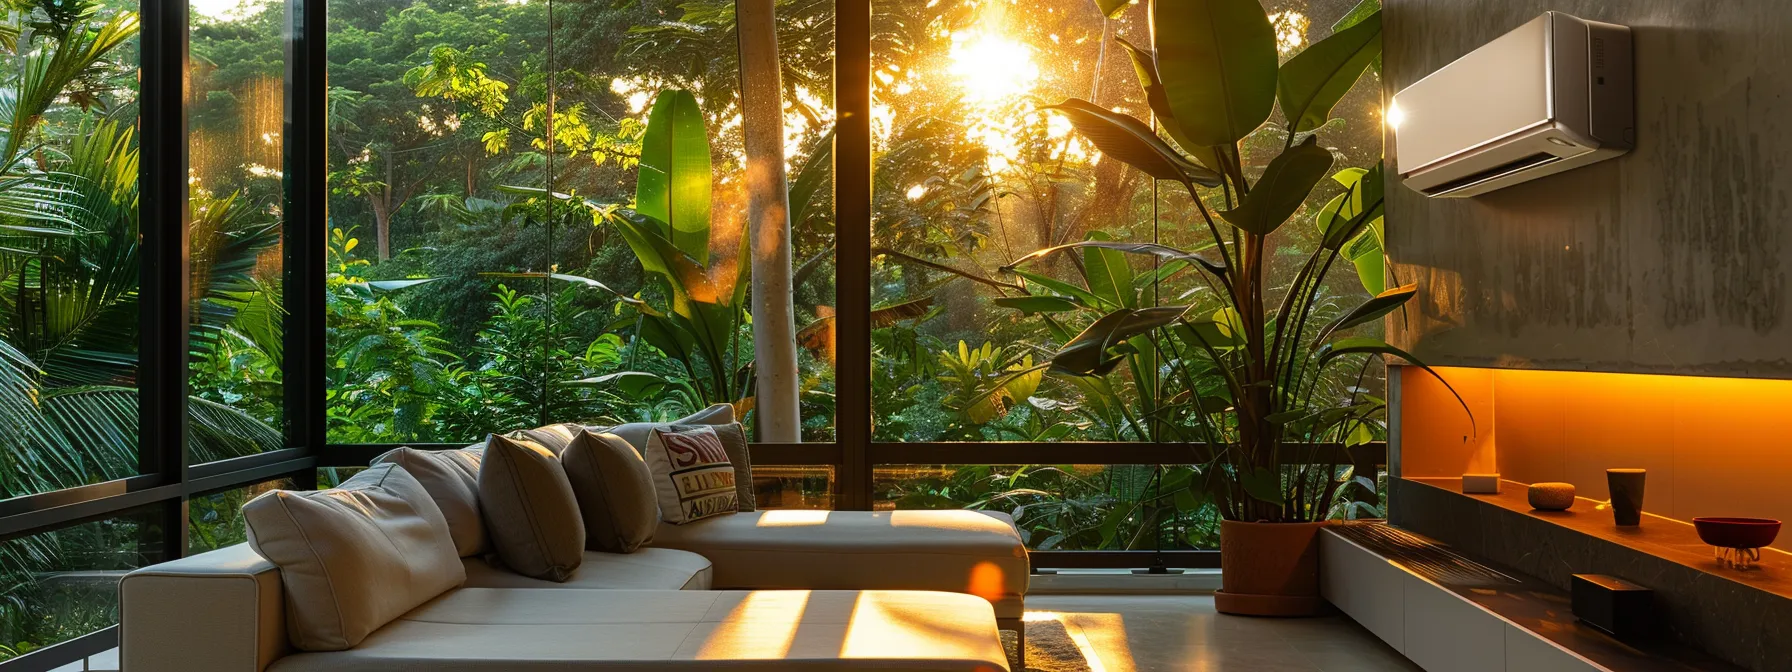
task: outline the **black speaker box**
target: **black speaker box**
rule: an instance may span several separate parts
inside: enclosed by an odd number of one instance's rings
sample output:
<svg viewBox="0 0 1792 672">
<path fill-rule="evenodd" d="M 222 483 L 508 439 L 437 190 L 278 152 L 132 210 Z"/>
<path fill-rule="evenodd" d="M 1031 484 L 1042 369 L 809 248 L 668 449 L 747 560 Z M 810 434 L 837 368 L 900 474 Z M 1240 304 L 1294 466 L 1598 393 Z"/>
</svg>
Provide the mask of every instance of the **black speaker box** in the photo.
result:
<svg viewBox="0 0 1792 672">
<path fill-rule="evenodd" d="M 1653 626 L 1653 590 L 1616 577 L 1590 574 L 1577 574 L 1572 576 L 1572 612 L 1580 621 L 1623 640 L 1645 637 L 1651 634 Z"/>
</svg>

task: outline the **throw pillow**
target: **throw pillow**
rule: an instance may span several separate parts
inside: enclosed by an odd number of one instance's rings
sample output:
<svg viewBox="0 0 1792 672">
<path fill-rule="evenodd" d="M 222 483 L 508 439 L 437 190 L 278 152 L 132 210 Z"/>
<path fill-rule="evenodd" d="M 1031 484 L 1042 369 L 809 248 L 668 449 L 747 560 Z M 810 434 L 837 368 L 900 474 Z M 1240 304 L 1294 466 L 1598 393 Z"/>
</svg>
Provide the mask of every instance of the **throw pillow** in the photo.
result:
<svg viewBox="0 0 1792 672">
<path fill-rule="evenodd" d="M 735 473 L 738 512 L 752 512 L 756 510 L 756 499 L 753 487 L 753 478 L 748 439 L 741 424 L 731 423 L 709 425 L 715 432 L 723 446 Z M 669 426 L 680 431 L 687 431 L 703 425 L 699 424 L 674 424 Z"/>
<path fill-rule="evenodd" d="M 614 435 L 582 431 L 570 443 L 561 458 L 580 509 L 586 532 L 586 549 L 614 553 L 630 553 L 651 540 L 659 515 L 652 473 L 640 455 L 625 441 Z"/>
<path fill-rule="evenodd" d="M 645 458 L 653 474 L 662 520 L 676 524 L 685 524 L 703 518 L 736 511 L 738 504 L 734 470 L 723 446 L 712 427 L 696 426 L 683 431 L 658 426 L 649 432 Z"/>
<path fill-rule="evenodd" d="M 422 450 L 406 447 L 393 450 L 375 458 L 373 465 L 389 463 L 398 465 L 417 479 L 441 510 L 460 558 L 478 555 L 488 550 L 487 535 L 478 504 L 478 477 L 484 449 L 482 444 L 466 448 L 451 450 Z"/>
<path fill-rule="evenodd" d="M 243 507 L 250 545 L 257 553 L 280 568 L 285 597 L 288 637 L 297 648 L 309 651 L 333 651 L 349 649 L 386 623 L 464 582 L 467 577 L 442 513 L 420 482 L 398 465 L 389 463 L 371 467 L 333 489 L 308 492 L 273 490 L 252 500 Z"/>
<path fill-rule="evenodd" d="M 585 543 L 585 531 L 575 496 L 560 460 L 548 449 L 535 442 L 489 435 L 478 483 L 480 505 L 495 554 L 502 563 L 518 574 L 558 582 L 569 580 L 582 562 Z"/>
</svg>

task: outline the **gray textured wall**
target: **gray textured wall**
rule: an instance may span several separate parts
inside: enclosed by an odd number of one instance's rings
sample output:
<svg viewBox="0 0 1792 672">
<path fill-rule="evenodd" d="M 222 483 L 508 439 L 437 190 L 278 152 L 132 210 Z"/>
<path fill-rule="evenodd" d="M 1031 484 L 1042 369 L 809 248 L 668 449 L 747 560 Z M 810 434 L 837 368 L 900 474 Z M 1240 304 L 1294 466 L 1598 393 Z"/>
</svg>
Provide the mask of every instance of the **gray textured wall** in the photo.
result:
<svg viewBox="0 0 1792 672">
<path fill-rule="evenodd" d="M 1388 246 L 1399 281 L 1421 283 L 1420 308 L 1389 322 L 1391 338 L 1433 364 L 1792 378 L 1792 295 L 1787 282 L 1792 259 L 1787 200 L 1792 187 L 1792 3 L 1785 0 L 1557 0 L 1384 0 L 1386 80 L 1389 94 L 1548 9 L 1631 26 L 1635 45 L 1638 147 L 1624 157 L 1469 199 L 1428 199 L 1402 186 L 1389 187 Z"/>
</svg>

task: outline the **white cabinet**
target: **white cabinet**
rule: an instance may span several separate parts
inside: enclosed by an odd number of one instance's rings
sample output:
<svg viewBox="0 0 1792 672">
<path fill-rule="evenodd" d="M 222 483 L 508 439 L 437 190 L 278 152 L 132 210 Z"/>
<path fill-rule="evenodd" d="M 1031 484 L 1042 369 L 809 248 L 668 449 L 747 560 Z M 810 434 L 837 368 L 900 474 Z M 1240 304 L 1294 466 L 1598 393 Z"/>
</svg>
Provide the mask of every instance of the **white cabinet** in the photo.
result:
<svg viewBox="0 0 1792 672">
<path fill-rule="evenodd" d="M 1510 622 L 1447 589 L 1431 582 L 1329 530 L 1321 532 L 1321 591 L 1328 601 L 1428 672 L 1590 672 L 1606 670 Z"/>
</svg>

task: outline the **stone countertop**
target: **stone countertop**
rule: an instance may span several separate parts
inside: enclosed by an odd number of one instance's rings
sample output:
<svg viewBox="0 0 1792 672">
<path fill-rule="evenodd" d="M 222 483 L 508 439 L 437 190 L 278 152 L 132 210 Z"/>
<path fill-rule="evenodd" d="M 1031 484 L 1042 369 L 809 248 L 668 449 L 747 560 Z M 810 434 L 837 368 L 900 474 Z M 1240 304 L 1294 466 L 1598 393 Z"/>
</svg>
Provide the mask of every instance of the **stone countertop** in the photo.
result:
<svg viewBox="0 0 1792 672">
<path fill-rule="evenodd" d="M 1718 577 L 1785 598 L 1792 598 L 1792 553 L 1770 548 L 1762 548 L 1760 563 L 1748 570 L 1738 570 L 1722 566 L 1716 559 L 1716 550 L 1699 539 L 1693 525 L 1686 522 L 1645 513 L 1641 525 L 1634 527 L 1617 527 L 1610 511 L 1597 509 L 1603 502 L 1578 497 L 1569 511 L 1534 511 L 1528 503 L 1526 484 L 1504 480 L 1499 494 L 1462 494 L 1460 478 L 1409 478 L 1405 480 L 1451 492 L 1614 543 Z"/>
<path fill-rule="evenodd" d="M 1576 620 L 1571 611 L 1569 595 L 1535 578 L 1463 554 L 1442 543 L 1375 520 L 1338 525 L 1333 530 L 1341 536 L 1505 619 L 1610 670 L 1649 672 L 1742 672 L 1742 668 L 1724 663 L 1692 649 L 1662 641 L 1625 643 Z"/>
</svg>

